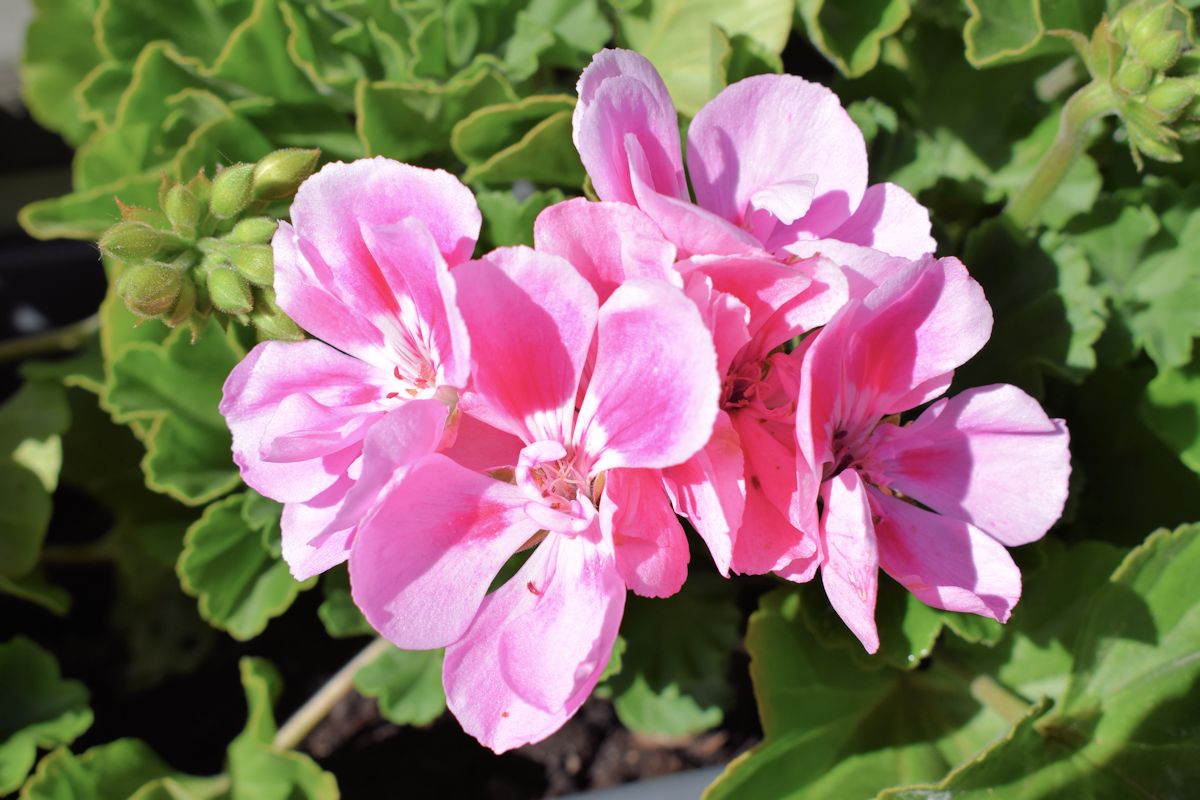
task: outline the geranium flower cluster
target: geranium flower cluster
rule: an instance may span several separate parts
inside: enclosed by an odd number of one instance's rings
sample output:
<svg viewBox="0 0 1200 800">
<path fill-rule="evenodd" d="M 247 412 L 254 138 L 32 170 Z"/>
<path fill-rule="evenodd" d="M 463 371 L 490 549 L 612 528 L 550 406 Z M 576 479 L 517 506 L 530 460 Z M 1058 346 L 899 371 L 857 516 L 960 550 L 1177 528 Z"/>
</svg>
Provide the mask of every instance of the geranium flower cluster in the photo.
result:
<svg viewBox="0 0 1200 800">
<path fill-rule="evenodd" d="M 1020 595 L 1020 575 L 1006 548 L 1040 538 L 1061 514 L 1070 466 L 1066 427 L 1014 386 L 987 386 L 942 399 L 954 374 L 989 338 L 992 316 L 981 289 L 957 259 L 933 257 L 928 214 L 909 194 L 890 184 L 868 186 L 864 139 L 831 91 L 793 76 L 757 76 L 730 86 L 698 113 L 687 132 L 687 178 L 674 106 L 655 68 L 636 53 L 614 50 L 599 53 L 580 78 L 573 137 L 601 201 L 574 199 L 547 208 L 534 224 L 535 247 L 504 247 L 471 260 L 482 218 L 470 191 L 450 175 L 379 158 L 326 166 L 303 185 L 273 241 L 278 304 L 315 339 L 259 344 L 228 378 L 221 408 L 233 432 L 235 457 L 249 486 L 283 503 L 283 556 L 300 579 L 348 560 L 353 599 L 380 634 L 404 649 L 445 648 L 444 683 L 449 706 L 466 730 L 497 752 L 542 739 L 560 727 L 588 697 L 608 662 L 628 591 L 658 598 L 676 593 L 687 577 L 689 553 L 681 516 L 702 536 L 720 573 L 772 573 L 796 582 L 820 576 L 831 603 L 869 652 L 879 647 L 874 614 L 880 568 L 931 606 L 1006 620 Z M 503 581 L 517 553 L 526 560 Z"/>
</svg>

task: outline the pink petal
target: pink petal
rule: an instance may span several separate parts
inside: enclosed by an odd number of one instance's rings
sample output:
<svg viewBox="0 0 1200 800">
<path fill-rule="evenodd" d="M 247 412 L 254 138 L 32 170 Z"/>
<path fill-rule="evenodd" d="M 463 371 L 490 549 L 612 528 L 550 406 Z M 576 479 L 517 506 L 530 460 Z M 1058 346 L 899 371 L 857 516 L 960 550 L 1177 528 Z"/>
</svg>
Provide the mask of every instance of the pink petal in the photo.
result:
<svg viewBox="0 0 1200 800">
<path fill-rule="evenodd" d="M 820 475 L 822 465 L 833 458 L 832 437 L 839 434 L 846 452 L 856 453 L 880 418 L 912 408 L 940 394 L 950 382 L 954 368 L 968 360 L 986 342 L 991 330 L 991 312 L 980 288 L 956 259 L 928 259 L 905 266 L 861 301 L 850 301 L 813 339 L 805 354 L 797 410 L 797 443 L 810 471 Z"/>
<path fill-rule="evenodd" d="M 386 301 L 394 308 L 389 317 L 377 320 L 376 324 L 384 333 L 400 376 L 410 384 L 423 377 L 427 367 L 437 368 L 435 385 L 465 386 L 469 372 L 469 342 L 465 326 L 456 303 L 456 287 L 447 265 L 425 225 L 415 218 L 407 218 L 386 226 L 362 226 L 361 235 L 385 282 Z"/>
<path fill-rule="evenodd" d="M 734 295 L 750 309 L 750 333 L 758 343 L 752 357 L 762 357 L 787 340 L 827 323 L 848 300 L 848 285 L 845 275 L 835 264 L 821 257 L 794 264 L 785 264 L 771 257 L 747 255 L 694 257 L 677 266 L 686 275 L 700 273 L 710 277 L 715 289 Z"/>
<path fill-rule="evenodd" d="M 808 561 L 817 551 L 816 541 L 793 526 L 788 519 L 767 497 L 762 491 L 756 489 L 748 482 L 742 526 L 735 539 L 730 569 L 741 574 L 762 574 L 788 568 L 796 561 Z"/>
<path fill-rule="evenodd" d="M 269 428 L 274 438 L 289 430 L 289 420 L 278 412 L 287 397 L 300 395 L 325 408 L 344 410 L 344 414 L 359 413 L 371 416 L 379 411 L 383 392 L 377 384 L 380 376 L 376 369 L 315 340 L 294 343 L 268 342 L 259 344 L 234 369 L 225 382 L 220 410 L 233 434 L 233 455 L 247 484 L 262 494 L 285 503 L 309 500 L 333 485 L 358 455 L 357 446 L 302 461 L 272 462 L 263 459 L 261 452 Z M 304 430 L 312 420 L 303 417 L 296 420 L 292 430 Z"/>
<path fill-rule="evenodd" d="M 774 232 L 763 242 L 772 251 L 799 238 L 821 238 L 842 224 L 859 205 L 867 184 L 867 157 L 862 134 L 830 90 L 791 75 L 753 76 L 728 87 L 699 111 L 689 128 L 687 146 L 689 171 L 698 204 L 739 226 L 749 226 L 753 199 L 760 198 L 759 207 L 771 211 L 778 222 Z M 787 221 L 798 209 L 795 187 L 815 177 L 815 194 L 807 211 L 792 223 Z M 789 201 L 785 204 L 778 199 L 786 188 Z M 770 203 L 762 203 L 764 197 L 774 198 Z"/>
<path fill-rule="evenodd" d="M 931 224 L 928 210 L 902 188 L 890 183 L 869 186 L 854 214 L 827 236 L 829 238 L 862 245 L 896 256 L 914 259 L 933 253 L 937 243 L 930 234 Z"/>
<path fill-rule="evenodd" d="M 598 305 L 594 291 L 577 271 L 561 257 L 521 247 L 499 249 L 452 271 L 457 283 L 459 304 L 472 344 L 473 391 L 462 399 L 462 409 L 492 426 L 531 442 L 540 440 L 569 441 L 578 383 L 595 329 Z"/>
<path fill-rule="evenodd" d="M 278 305 L 302 328 L 322 340 L 335 345 L 343 351 L 373 364 L 381 369 L 391 369 L 385 354 L 385 335 L 370 319 L 356 311 L 344 296 L 330 269 L 311 246 L 303 245 L 297 232 L 286 222 L 281 221 L 272 240 L 275 273 L 274 284 Z"/>
<path fill-rule="evenodd" d="M 742 408 L 729 415 L 740 442 L 746 463 L 745 472 L 748 493 L 759 492 L 784 515 L 789 515 L 797 501 L 796 464 L 795 442 L 791 425 L 765 417 L 751 408 Z"/>
<path fill-rule="evenodd" d="M 726 413 L 720 410 L 711 439 L 702 450 L 682 464 L 662 470 L 664 484 L 678 514 L 688 519 L 707 545 L 721 574 L 728 577 L 734 537 L 741 527 L 745 501 L 744 460 L 739 440 Z"/>
<path fill-rule="evenodd" d="M 717 412 L 720 388 L 713 341 L 695 305 L 678 289 L 661 281 L 634 279 L 620 286 L 599 311 L 597 362 L 579 413 L 574 439 L 590 459 L 592 475 L 614 467 L 663 468 L 684 462 L 707 444 Z"/>
<path fill-rule="evenodd" d="M 601 527 L 612 539 L 618 572 L 629 589 L 644 597 L 668 597 L 679 591 L 685 581 L 690 556 L 686 536 L 673 511 L 658 470 L 615 469 L 606 473 L 606 481 L 600 505 Z"/>
<path fill-rule="evenodd" d="M 837 265 L 846 280 L 850 299 L 862 299 L 887 279 L 908 266 L 910 259 L 895 256 L 864 246 L 831 239 L 814 240 L 801 240 L 787 247 L 787 252 L 802 259 L 822 258 Z"/>
<path fill-rule="evenodd" d="M 1039 540 L 1060 516 L 1067 497 L 1070 469 L 1069 434 L 1063 420 L 1050 420 L 1036 401 L 1014 386 L 994 385 L 970 390 L 931 405 L 914 423 L 902 428 L 891 425 L 881 426 L 872 438 L 870 469 L 885 483 L 938 512 L 974 524 L 1007 547 Z"/>
<path fill-rule="evenodd" d="M 287 396 L 280 402 L 263 431 L 259 452 L 263 461 L 278 463 L 312 460 L 335 454 L 362 441 L 368 429 L 386 414 L 382 409 L 365 410 L 360 406 L 347 406 L 331 407 L 320 404 L 306 394 L 296 393 Z"/>
<path fill-rule="evenodd" d="M 491 426 L 465 413 L 460 413 L 458 417 L 457 431 L 453 443 L 441 450 L 445 455 L 465 467 L 477 472 L 486 472 L 515 466 L 524 443 L 516 436 Z"/>
<path fill-rule="evenodd" d="M 345 473 L 326 490 L 304 503 L 289 503 L 284 506 L 281 521 L 281 535 L 282 555 L 293 577 L 299 581 L 315 576 L 347 560 L 353 539 L 354 525 L 329 530 L 355 480 Z"/>
<path fill-rule="evenodd" d="M 651 165 L 640 141 L 631 134 L 625 138 L 625 150 L 629 165 L 629 176 L 635 203 L 655 221 L 665 237 L 677 247 L 679 257 L 708 254 L 736 254 L 759 250 L 759 242 L 752 235 L 713 213 L 690 202 L 686 195 L 679 197 L 669 195 L 656 189 L 651 176 Z"/>
<path fill-rule="evenodd" d="M 600 199 L 636 204 L 630 181 L 625 141 L 630 135 L 638 141 L 646 160 L 645 180 L 654 191 L 678 198 L 689 198 L 684 174 L 676 112 L 665 84 L 649 61 L 634 51 L 608 49 L 598 52 L 580 77 L 577 88 L 579 98 L 573 114 L 573 140 Z"/>
<path fill-rule="evenodd" d="M 446 649 L 443 676 L 448 706 L 466 731 L 497 753 L 546 738 L 571 717 L 589 696 L 609 660 L 623 611 L 626 592 L 611 555 L 583 537 L 549 536 L 512 579 L 486 599 L 467 636 Z"/>
<path fill-rule="evenodd" d="M 561 256 L 568 261 L 589 281 L 603 303 L 617 286 L 628 278 L 645 277 L 679 283 L 679 275 L 673 268 L 676 249 L 665 240 L 655 223 L 637 208 L 618 202 L 590 202 L 582 197 L 551 205 L 540 213 L 533 227 L 536 250 Z"/>
<path fill-rule="evenodd" d="M 397 646 L 406 649 L 428 649 L 444 646 L 460 639 L 471 625 L 489 586 L 505 562 L 537 531 L 538 526 L 528 519 L 523 510 L 528 498 L 516 487 L 470 471 L 437 453 L 410 465 L 404 476 L 380 497 L 375 513 L 359 526 L 350 560 L 351 596 L 374 628 Z"/>
<path fill-rule="evenodd" d="M 875 653 L 880 645 L 874 617 L 878 584 L 879 554 L 866 490 L 855 469 L 845 469 L 823 486 L 824 512 L 822 516 L 822 534 L 824 543 L 825 561 L 821 568 L 822 581 L 830 603 L 869 653 Z"/>
<path fill-rule="evenodd" d="M 748 325 L 751 313 L 744 303 L 731 294 L 715 290 L 711 279 L 698 271 L 692 271 L 684 277 L 684 293 L 695 303 L 707 327 L 712 335 L 717 354 L 717 373 L 722 376 L 726 375 L 734 360 L 750 340 Z"/>
<path fill-rule="evenodd" d="M 420 221 L 432 236 L 439 250 L 451 266 L 470 258 L 481 226 L 481 216 L 471 191 L 450 173 L 413 166 L 382 157 L 376 157 L 352 162 L 328 164 L 301 185 L 290 210 L 291 221 L 301 238 L 310 243 L 337 277 L 351 273 L 371 260 L 360 235 L 360 225 L 387 226 L 409 217 Z"/>
<path fill-rule="evenodd" d="M 441 402 L 434 399 L 419 399 L 406 402 L 389 412 L 371 428 L 363 443 L 361 474 L 347 495 L 336 517 L 329 522 L 329 530 L 352 528 L 366 519 L 389 484 L 401 478 L 407 466 L 436 450 L 443 436 L 449 409 Z"/>
<path fill-rule="evenodd" d="M 1007 549 L 970 523 L 926 511 L 870 488 L 871 506 L 880 519 L 876 522 L 880 567 L 927 605 L 947 610 L 981 614 L 1005 623 L 1020 596 L 1022 578 Z"/>
</svg>

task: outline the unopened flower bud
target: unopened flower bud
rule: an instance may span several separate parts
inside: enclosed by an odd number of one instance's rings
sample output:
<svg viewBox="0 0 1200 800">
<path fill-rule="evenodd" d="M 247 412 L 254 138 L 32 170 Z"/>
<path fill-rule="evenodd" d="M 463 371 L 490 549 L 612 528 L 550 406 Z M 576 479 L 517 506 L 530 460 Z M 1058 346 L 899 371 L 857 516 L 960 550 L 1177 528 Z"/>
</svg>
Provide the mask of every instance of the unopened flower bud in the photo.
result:
<svg viewBox="0 0 1200 800">
<path fill-rule="evenodd" d="M 1192 86 L 1184 79 L 1167 79 L 1154 86 L 1146 96 L 1146 105 L 1153 110 L 1161 114 L 1168 119 L 1175 119 L 1192 100 L 1195 96 Z"/>
<path fill-rule="evenodd" d="M 180 292 L 171 311 L 164 321 L 168 326 L 173 328 L 187 321 L 196 307 L 197 293 L 195 284 L 185 276 L 181 278 Z"/>
<path fill-rule="evenodd" d="M 1136 49 L 1142 48 L 1168 30 L 1174 15 L 1173 3 L 1167 0 L 1149 8 L 1134 4 L 1134 8 L 1144 9 L 1130 29 L 1129 36 L 1129 41 L 1131 48 Z"/>
<path fill-rule="evenodd" d="M 127 261 L 136 261 L 154 258 L 167 248 L 168 240 L 164 233 L 144 222 L 124 221 L 111 226 L 99 239 L 99 247 L 105 255 Z"/>
<path fill-rule="evenodd" d="M 1140 94 L 1148 88 L 1153 78 L 1153 71 L 1146 64 L 1132 60 L 1126 60 L 1117 72 L 1115 82 L 1118 88 L 1130 94 Z"/>
<path fill-rule="evenodd" d="M 277 227 L 277 222 L 269 217 L 255 217 L 239 221 L 225 238 L 230 241 L 241 244 L 264 244 L 270 241 Z"/>
<path fill-rule="evenodd" d="M 1180 56 L 1183 41 L 1181 32 L 1172 30 L 1162 32 L 1135 50 L 1135 55 L 1155 70 L 1167 70 L 1175 64 Z"/>
<path fill-rule="evenodd" d="M 287 341 L 299 341 L 305 338 L 304 333 L 294 321 L 276 305 L 274 291 L 268 288 L 261 288 L 256 291 L 257 299 L 254 311 L 250 317 L 251 321 L 257 328 L 260 338 Z"/>
<path fill-rule="evenodd" d="M 227 267 L 218 267 L 208 272 L 207 287 L 209 296 L 214 306 L 224 312 L 231 314 L 243 314 L 249 312 L 254 305 L 249 285 L 237 272 Z"/>
<path fill-rule="evenodd" d="M 253 170 L 253 193 L 255 198 L 269 200 L 280 199 L 292 196 L 302 182 L 312 174 L 316 167 L 320 151 L 315 149 L 302 149 L 293 148 L 274 151 L 259 161 Z"/>
<path fill-rule="evenodd" d="M 163 207 L 167 219 L 177 233 L 189 238 L 193 236 L 203 213 L 203 209 L 199 200 L 190 190 L 183 185 L 177 184 L 170 188 L 166 194 Z"/>
<path fill-rule="evenodd" d="M 222 170 L 213 181 L 210 202 L 210 209 L 213 215 L 221 219 L 228 219 L 241 213 L 251 203 L 254 166 L 249 164 L 236 164 Z"/>
<path fill-rule="evenodd" d="M 163 264 L 152 262 L 142 262 L 130 266 L 121 274 L 118 284 L 118 292 L 131 311 L 142 316 L 151 317 L 166 313 L 174 307 L 181 292 L 182 276 L 179 271 Z"/>
<path fill-rule="evenodd" d="M 232 263 L 239 273 L 250 282 L 259 286 L 271 286 L 274 280 L 273 259 L 273 253 L 270 245 L 262 244 L 244 245 L 237 248 L 232 257 Z"/>
</svg>

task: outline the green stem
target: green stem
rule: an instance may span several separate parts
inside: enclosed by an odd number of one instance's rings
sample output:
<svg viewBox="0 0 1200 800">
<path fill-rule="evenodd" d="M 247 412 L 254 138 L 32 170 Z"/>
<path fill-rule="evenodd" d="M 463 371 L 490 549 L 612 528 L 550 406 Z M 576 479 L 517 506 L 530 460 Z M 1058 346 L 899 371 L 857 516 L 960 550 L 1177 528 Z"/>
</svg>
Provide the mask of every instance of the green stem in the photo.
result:
<svg viewBox="0 0 1200 800">
<path fill-rule="evenodd" d="M 1061 113 L 1059 129 L 1054 142 L 1039 162 L 1031 178 L 1021 191 L 1011 198 L 1005 213 L 1019 228 L 1028 228 L 1034 224 L 1042 207 L 1062 182 L 1083 148 L 1088 127 L 1092 121 L 1115 110 L 1111 88 L 1105 83 L 1094 81 L 1079 90 L 1066 101 Z"/>
<path fill-rule="evenodd" d="M 64 544 L 43 546 L 39 559 L 44 563 L 56 565 L 71 565 L 105 563 L 114 559 L 115 555 L 111 539 L 107 536 L 92 542 L 70 545 Z"/>
<path fill-rule="evenodd" d="M 280 727 L 272 743 L 273 749 L 279 752 L 295 749 L 307 736 L 353 688 L 353 681 L 358 670 L 394 646 L 386 640 L 378 637 L 348 662 L 333 676 Z"/>
<path fill-rule="evenodd" d="M 988 674 L 980 674 L 973 678 L 969 685 L 969 690 L 972 696 L 982 704 L 997 714 L 1010 724 L 1015 724 L 1026 717 L 1032 706 Z"/>
<path fill-rule="evenodd" d="M 99 314 L 93 315 L 61 328 L 43 333 L 17 338 L 0 344 L 0 363 L 22 360 L 29 357 L 76 349 L 84 344 L 88 338 L 99 330 Z"/>
</svg>

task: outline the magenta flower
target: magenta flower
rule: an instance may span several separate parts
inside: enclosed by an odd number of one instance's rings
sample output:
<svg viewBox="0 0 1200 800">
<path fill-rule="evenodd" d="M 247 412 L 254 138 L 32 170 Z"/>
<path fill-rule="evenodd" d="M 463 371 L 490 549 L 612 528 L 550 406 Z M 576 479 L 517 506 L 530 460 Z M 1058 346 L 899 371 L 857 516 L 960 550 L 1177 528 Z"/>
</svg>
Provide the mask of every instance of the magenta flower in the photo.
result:
<svg viewBox="0 0 1200 800">
<path fill-rule="evenodd" d="M 482 221 L 471 192 L 450 174 L 378 158 L 328 165 L 302 185 L 291 208 L 292 225 L 282 222 L 273 240 L 278 304 L 303 328 L 319 339 L 296 343 L 268 342 L 257 345 L 226 379 L 220 409 L 233 433 L 233 455 L 248 486 L 284 504 L 282 550 L 295 578 L 307 578 L 345 560 L 353 538 L 355 517 L 339 514 L 360 477 L 375 487 L 388 478 L 363 467 L 363 449 L 376 436 L 389 468 L 438 447 L 456 389 L 466 386 L 470 356 L 466 331 L 454 301 L 455 287 L 448 267 L 469 259 Z"/>
<path fill-rule="evenodd" d="M 691 202 L 681 154 L 676 111 L 661 77 L 645 57 L 627 50 L 604 50 L 597 54 L 579 78 L 573 139 L 600 198 L 637 205 L 645 211 L 685 256 L 697 254 L 735 254 L 758 248 L 777 254 L 800 240 L 833 239 L 869 246 L 898 256 L 915 257 L 934 251 L 928 214 L 905 190 L 888 183 L 867 187 L 867 157 L 863 136 L 830 90 L 792 75 L 754 75 L 726 88 L 698 112 L 687 131 L 687 164 L 696 203 Z"/>
<path fill-rule="evenodd" d="M 692 302 L 669 282 L 647 278 L 626 279 L 601 305 L 589 283 L 564 258 L 524 248 L 508 248 L 455 269 L 458 303 L 472 342 L 472 381 L 459 406 L 464 413 L 519 439 L 520 452 L 484 475 L 440 453 L 423 456 L 382 492 L 374 511 L 360 523 L 349 564 L 353 597 L 373 626 L 398 646 L 411 649 L 446 647 L 444 682 L 449 707 L 467 731 L 498 752 L 546 737 L 571 716 L 589 695 L 608 661 L 623 611 L 626 587 L 651 595 L 675 592 L 686 576 L 687 545 L 677 521 L 664 501 L 655 471 L 687 460 L 704 446 L 712 432 L 719 388 L 712 340 Z M 502 566 L 520 549 L 537 546 L 505 585 L 487 594 Z"/>
<path fill-rule="evenodd" d="M 798 482 L 806 501 L 801 529 L 820 532 L 817 552 L 785 570 L 794 580 L 810 579 L 818 567 L 831 604 L 869 652 L 879 645 L 874 613 L 879 567 L 930 606 L 1007 620 L 1020 595 L 1021 577 L 1006 548 L 1039 539 L 1062 513 L 1069 474 L 1068 432 L 1062 420 L 1050 420 L 1035 401 L 1013 386 L 996 385 L 972 389 L 932 404 L 911 423 L 901 426 L 898 415 L 940 396 L 949 386 L 954 370 L 981 349 L 991 333 L 991 312 L 980 288 L 957 260 L 926 258 L 900 268 L 862 299 L 852 299 L 824 328 L 803 342 L 796 421 Z"/>
</svg>

